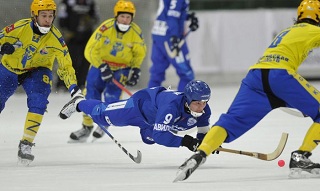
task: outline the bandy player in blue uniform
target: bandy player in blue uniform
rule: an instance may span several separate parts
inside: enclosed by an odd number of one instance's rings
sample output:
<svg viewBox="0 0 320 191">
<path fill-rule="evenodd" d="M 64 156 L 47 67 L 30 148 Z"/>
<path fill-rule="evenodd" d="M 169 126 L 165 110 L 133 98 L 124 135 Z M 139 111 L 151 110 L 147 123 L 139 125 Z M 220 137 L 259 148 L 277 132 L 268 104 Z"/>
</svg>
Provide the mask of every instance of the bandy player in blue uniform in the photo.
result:
<svg viewBox="0 0 320 191">
<path fill-rule="evenodd" d="M 205 82 L 198 80 L 193 80 L 187 84 L 183 92 L 168 90 L 163 87 L 156 87 L 143 89 L 137 92 L 127 100 L 115 102 L 108 105 L 98 100 L 85 100 L 82 95 L 73 99 L 63 107 L 59 115 L 63 119 L 70 117 L 72 113 L 82 111 L 91 117 L 98 124 L 104 126 L 139 126 L 141 137 L 144 143 L 151 144 L 155 143 L 169 147 L 177 147 L 184 146 L 194 152 L 209 129 L 209 119 L 211 115 L 211 110 L 207 103 L 210 99 L 211 91 L 209 87 Z M 184 131 L 194 127 L 198 128 L 197 138 L 187 135 L 182 137 L 172 132 Z"/>
<path fill-rule="evenodd" d="M 157 15 L 157 17 L 152 30 L 152 36 L 153 42 L 151 55 L 152 65 L 150 69 L 150 79 L 148 85 L 149 89 L 151 87 L 161 86 L 161 84 L 165 79 L 165 73 L 166 69 L 170 66 L 170 62 L 174 66 L 178 75 L 180 79 L 177 90 L 182 92 L 186 84 L 190 81 L 194 79 L 194 73 L 190 64 L 189 52 L 188 48 L 187 43 L 184 43 L 181 48 L 178 45 L 181 40 L 184 39 L 185 31 L 185 23 L 187 20 L 191 20 L 189 27 L 192 32 L 198 29 L 198 20 L 193 13 L 188 15 L 189 7 L 189 0 L 160 0 Z M 175 48 L 178 53 L 177 57 L 171 58 L 167 53 L 164 44 L 166 41 L 171 47 L 173 51 Z"/>
<path fill-rule="evenodd" d="M 247 76 L 243 79 L 239 90 L 233 102 L 226 113 L 221 115 L 219 119 L 206 135 L 197 152 L 184 163 L 180 167 L 175 181 L 181 181 L 187 179 L 198 166 L 202 164 L 210 153 L 215 150 L 224 142 L 231 142 L 238 138 L 255 126 L 261 120 L 272 110 L 281 107 L 295 108 L 311 118 L 313 122 L 306 134 L 300 147 L 291 153 L 289 168 L 291 177 L 299 177 L 305 173 L 309 176 L 319 176 L 320 172 L 320 164 L 312 162 L 309 158 L 320 141 L 320 92 L 301 76 L 297 72 L 298 69 L 312 50 L 320 47 L 320 2 L 317 0 L 303 0 L 297 10 L 297 19 L 294 25 L 283 30 L 275 37 L 256 64 L 250 67 Z"/>
</svg>

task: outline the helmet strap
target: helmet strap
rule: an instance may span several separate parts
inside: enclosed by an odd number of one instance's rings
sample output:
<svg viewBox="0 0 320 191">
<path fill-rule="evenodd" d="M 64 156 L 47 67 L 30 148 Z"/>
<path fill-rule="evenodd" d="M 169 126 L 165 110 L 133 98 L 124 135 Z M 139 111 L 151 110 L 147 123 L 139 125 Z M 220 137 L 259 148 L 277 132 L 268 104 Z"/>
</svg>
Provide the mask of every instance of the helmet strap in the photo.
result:
<svg viewBox="0 0 320 191">
<path fill-rule="evenodd" d="M 191 110 L 187 102 L 185 104 L 185 108 L 187 112 L 188 113 L 189 113 L 194 117 L 196 118 L 201 116 L 205 113 L 203 109 L 203 111 L 199 113 Z"/>
</svg>

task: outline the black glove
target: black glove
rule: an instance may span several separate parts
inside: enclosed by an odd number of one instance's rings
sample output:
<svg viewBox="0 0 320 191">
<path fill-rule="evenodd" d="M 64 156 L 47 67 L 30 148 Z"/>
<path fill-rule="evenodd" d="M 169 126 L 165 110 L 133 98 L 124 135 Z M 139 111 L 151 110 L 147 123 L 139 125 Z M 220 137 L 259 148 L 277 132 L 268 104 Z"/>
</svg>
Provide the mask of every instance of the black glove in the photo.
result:
<svg viewBox="0 0 320 191">
<path fill-rule="evenodd" d="M 1 48 L 0 53 L 1 55 L 6 54 L 12 54 L 15 50 L 14 46 L 11 44 L 7 42 L 5 42 L 2 46 L 1 44 Z"/>
<path fill-rule="evenodd" d="M 196 17 L 194 12 L 193 12 L 187 15 L 189 16 L 186 18 L 192 22 L 190 24 L 189 27 L 191 31 L 196 31 L 199 27 L 198 18 Z"/>
<path fill-rule="evenodd" d="M 130 72 L 131 72 L 131 76 L 130 78 L 126 83 L 126 85 L 131 86 L 135 86 L 139 80 L 140 74 L 141 74 L 141 70 L 138 68 L 132 68 Z"/>
<path fill-rule="evenodd" d="M 113 77 L 113 73 L 109 65 L 107 64 L 103 64 L 99 66 L 99 67 L 101 74 L 101 79 L 106 82 L 111 82 L 111 81 Z"/>
<path fill-rule="evenodd" d="M 201 142 L 201 141 L 196 138 L 191 137 L 193 136 L 185 135 L 182 140 L 181 142 L 181 146 L 185 146 L 186 147 L 190 150 L 194 152 L 196 151 Z"/>
<path fill-rule="evenodd" d="M 172 45 L 171 49 L 173 50 L 171 51 L 176 50 L 177 52 L 177 57 L 179 55 L 180 49 L 179 44 L 181 40 L 181 39 L 176 36 L 172 36 L 170 39 L 170 41 Z"/>
</svg>

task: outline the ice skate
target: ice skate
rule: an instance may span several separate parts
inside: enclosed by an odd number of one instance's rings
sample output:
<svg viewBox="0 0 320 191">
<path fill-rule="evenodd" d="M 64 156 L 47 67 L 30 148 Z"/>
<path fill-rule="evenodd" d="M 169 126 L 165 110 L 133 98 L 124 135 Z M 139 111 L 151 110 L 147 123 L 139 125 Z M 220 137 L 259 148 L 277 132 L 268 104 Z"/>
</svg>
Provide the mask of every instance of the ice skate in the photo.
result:
<svg viewBox="0 0 320 191">
<path fill-rule="evenodd" d="M 79 102 L 85 99 L 83 95 L 79 94 L 81 95 L 78 95 L 72 99 L 66 104 L 64 106 L 60 112 L 59 115 L 60 118 L 65 119 L 69 118 L 73 113 L 77 112 L 77 106 Z"/>
<path fill-rule="evenodd" d="M 19 148 L 18 153 L 18 164 L 21 164 L 27 166 L 34 160 L 34 155 L 31 154 L 31 148 L 36 144 L 30 142 L 26 140 L 21 140 L 18 147 Z"/>
<path fill-rule="evenodd" d="M 188 178 L 199 166 L 205 162 L 206 158 L 206 154 L 202 151 L 198 151 L 193 155 L 180 166 L 175 179 L 173 182 L 182 181 Z"/>
<path fill-rule="evenodd" d="M 98 139 L 104 136 L 105 132 L 98 126 L 95 130 L 92 135 L 93 135 L 92 143 L 93 142 L 94 142 Z M 105 128 L 108 129 L 108 127 Z"/>
<path fill-rule="evenodd" d="M 289 166 L 290 170 L 290 172 L 289 177 L 294 178 L 305 178 L 320 177 L 320 164 L 318 163 L 313 163 L 309 158 L 312 154 L 312 153 L 305 151 L 298 150 L 293 152 L 292 152 Z"/>
<path fill-rule="evenodd" d="M 69 139 L 68 143 L 81 143 L 86 142 L 91 133 L 91 132 L 93 128 L 93 126 L 88 126 L 82 125 L 82 128 L 76 131 L 71 133 L 70 136 L 70 141 Z"/>
</svg>

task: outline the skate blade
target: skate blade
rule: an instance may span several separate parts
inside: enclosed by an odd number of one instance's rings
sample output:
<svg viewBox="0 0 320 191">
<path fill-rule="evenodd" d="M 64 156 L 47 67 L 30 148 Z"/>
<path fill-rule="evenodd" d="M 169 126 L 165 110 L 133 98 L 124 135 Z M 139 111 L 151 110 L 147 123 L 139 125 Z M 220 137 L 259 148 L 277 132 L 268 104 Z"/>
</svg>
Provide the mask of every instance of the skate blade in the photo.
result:
<svg viewBox="0 0 320 191">
<path fill-rule="evenodd" d="M 23 159 L 19 157 L 18 158 L 17 165 L 28 166 L 29 166 L 32 161 L 33 160 Z"/>
<path fill-rule="evenodd" d="M 186 165 L 182 167 L 180 167 L 177 173 L 176 177 L 173 182 L 175 182 L 182 181 L 186 179 L 192 174 L 195 169 L 193 170 L 192 170 L 197 164 L 195 160 L 193 159 L 189 161 L 188 161 Z"/>
<path fill-rule="evenodd" d="M 296 179 L 311 178 L 320 178 L 320 169 L 313 169 L 309 172 L 310 171 L 307 171 L 297 168 L 293 169 L 290 169 L 289 179 L 290 178 Z"/>
</svg>

